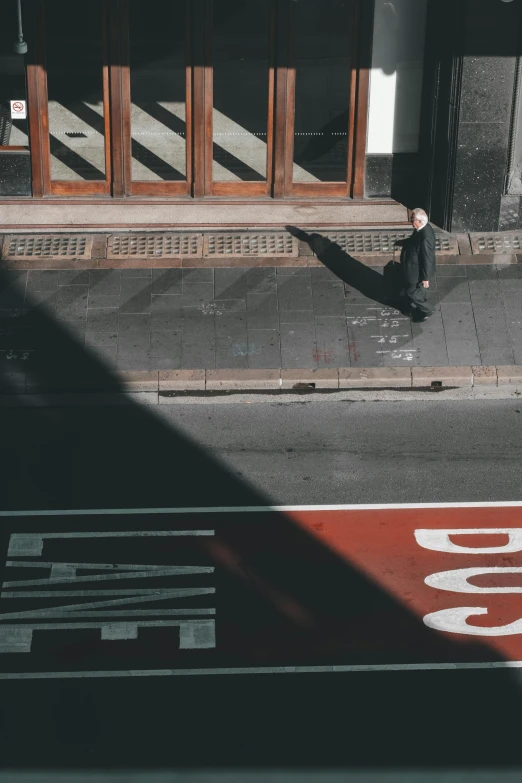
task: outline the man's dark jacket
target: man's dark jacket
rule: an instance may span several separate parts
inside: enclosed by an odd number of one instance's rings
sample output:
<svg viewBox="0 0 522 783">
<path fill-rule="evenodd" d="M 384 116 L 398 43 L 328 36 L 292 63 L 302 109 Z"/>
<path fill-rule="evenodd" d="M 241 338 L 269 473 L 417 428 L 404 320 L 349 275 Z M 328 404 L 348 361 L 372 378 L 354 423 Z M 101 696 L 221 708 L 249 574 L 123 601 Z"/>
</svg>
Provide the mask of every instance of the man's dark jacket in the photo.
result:
<svg viewBox="0 0 522 783">
<path fill-rule="evenodd" d="M 401 262 L 406 279 L 411 282 L 424 281 L 432 280 L 435 274 L 436 259 L 435 246 L 435 235 L 432 227 L 428 222 L 422 229 L 414 231 L 410 237 L 404 241 L 401 253 Z"/>
</svg>

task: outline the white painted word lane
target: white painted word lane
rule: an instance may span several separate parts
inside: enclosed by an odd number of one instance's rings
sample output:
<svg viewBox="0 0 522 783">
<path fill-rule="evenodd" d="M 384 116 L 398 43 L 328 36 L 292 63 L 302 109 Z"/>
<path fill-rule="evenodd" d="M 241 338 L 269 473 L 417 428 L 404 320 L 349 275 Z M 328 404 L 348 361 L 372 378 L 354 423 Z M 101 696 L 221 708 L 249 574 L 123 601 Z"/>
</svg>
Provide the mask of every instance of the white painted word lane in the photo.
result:
<svg viewBox="0 0 522 783">
<path fill-rule="evenodd" d="M 383 506 L 268 507 L 216 509 L 146 509 L 51 512 L 1 512 L 5 540 L 2 561 L 0 604 L 0 678 L 143 676 L 186 674 L 238 674 L 522 666 L 522 503 L 456 504 Z"/>
</svg>

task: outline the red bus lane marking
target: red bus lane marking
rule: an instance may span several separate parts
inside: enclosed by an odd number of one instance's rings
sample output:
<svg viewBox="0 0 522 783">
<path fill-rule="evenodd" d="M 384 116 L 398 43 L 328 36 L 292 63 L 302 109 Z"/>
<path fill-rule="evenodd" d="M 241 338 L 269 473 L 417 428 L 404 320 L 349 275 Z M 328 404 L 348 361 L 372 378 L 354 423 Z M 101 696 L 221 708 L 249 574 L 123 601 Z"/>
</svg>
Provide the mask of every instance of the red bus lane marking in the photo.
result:
<svg viewBox="0 0 522 783">
<path fill-rule="evenodd" d="M 0 599 L 0 678 L 41 676 L 66 677 L 193 674 L 272 673 L 522 666 L 522 503 L 379 506 L 150 509 L 0 513 L 7 531 Z"/>
<path fill-rule="evenodd" d="M 435 632 L 457 643 L 470 643 L 475 639 L 508 660 L 519 660 L 522 656 L 522 509 L 518 507 L 487 508 L 433 508 L 300 512 L 287 512 L 290 518 L 398 600 Z"/>
</svg>

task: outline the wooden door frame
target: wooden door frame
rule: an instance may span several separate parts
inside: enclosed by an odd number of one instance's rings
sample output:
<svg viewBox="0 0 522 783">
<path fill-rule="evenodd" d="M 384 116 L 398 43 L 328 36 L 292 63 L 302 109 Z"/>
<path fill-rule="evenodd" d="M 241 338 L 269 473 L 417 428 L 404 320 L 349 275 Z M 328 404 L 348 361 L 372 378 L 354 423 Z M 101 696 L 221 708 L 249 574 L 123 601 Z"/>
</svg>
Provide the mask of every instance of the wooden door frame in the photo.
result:
<svg viewBox="0 0 522 783">
<path fill-rule="evenodd" d="M 294 119 L 295 69 L 291 60 L 290 39 L 292 2 L 288 0 L 272 0 L 270 27 L 269 97 L 267 111 L 267 182 L 212 182 L 212 64 L 210 58 L 210 41 L 212 34 L 212 0 L 187 0 L 186 69 L 187 133 L 187 180 L 171 182 L 131 182 L 131 153 L 128 0 L 104 0 L 106 40 L 104 44 L 104 80 L 106 181 L 51 181 L 47 79 L 45 63 L 45 0 L 35 0 L 34 41 L 27 58 L 27 88 L 33 193 L 34 197 L 83 196 L 232 197 L 271 197 L 275 199 L 342 198 L 363 199 L 364 190 L 369 83 L 373 30 L 373 3 L 366 0 L 355 0 L 354 47 L 350 96 L 347 179 L 345 183 L 292 183 Z"/>
<path fill-rule="evenodd" d="M 295 89 L 296 83 L 294 5 L 290 10 L 290 19 L 288 25 L 288 66 L 282 76 L 286 81 L 285 111 L 286 119 L 284 174 L 283 178 L 282 195 L 287 198 L 343 198 L 362 199 L 364 195 L 364 187 L 370 67 L 373 32 L 373 4 L 367 0 L 354 0 L 355 4 L 353 17 L 352 58 L 348 116 L 347 157 L 346 181 L 339 182 L 294 183 L 293 178 L 295 115 Z"/>
<path fill-rule="evenodd" d="M 122 195 L 129 196 L 149 196 L 153 197 L 170 196 L 189 196 L 193 186 L 192 178 L 193 170 L 193 134 L 192 130 L 193 118 L 193 85 L 191 56 L 192 2 L 185 0 L 185 86 L 186 125 L 185 142 L 187 175 L 185 180 L 167 181 L 132 180 L 132 135 L 131 118 L 130 47 L 129 0 L 121 0 L 122 12 L 119 17 L 119 28 L 121 32 L 121 68 L 121 92 L 122 96 L 121 111 L 123 122 L 122 146 L 124 191 Z M 114 22 L 118 23 L 117 17 Z"/>
<path fill-rule="evenodd" d="M 26 72 L 29 138 L 31 155 L 32 189 L 33 198 L 41 198 L 49 194 L 49 156 L 44 154 L 43 139 L 48 136 L 48 114 L 46 110 L 46 76 L 43 55 L 44 40 L 43 21 L 43 0 L 37 0 L 34 5 L 34 12 L 33 23 L 31 27 L 32 37 L 31 44 L 28 49 Z"/>
<path fill-rule="evenodd" d="M 109 84 L 109 35 L 108 22 L 110 15 L 110 0 L 102 0 L 102 17 L 100 21 L 102 40 L 102 76 L 104 111 L 105 180 L 51 180 L 51 161 L 46 56 L 45 26 L 46 22 L 44 0 L 39 0 L 36 8 L 37 22 L 35 57 L 28 67 L 28 99 L 38 107 L 38 117 L 34 117 L 30 127 L 33 163 L 33 194 L 41 196 L 99 196 L 110 195 L 112 175 L 111 166 L 111 126 Z"/>
<path fill-rule="evenodd" d="M 268 86 L 267 115 L 267 148 L 266 181 L 213 181 L 213 64 L 212 49 L 214 0 L 205 0 L 204 85 L 205 146 L 204 179 L 204 195 L 219 197 L 269 197 L 272 192 L 272 184 L 274 168 L 274 132 L 276 80 L 275 76 L 276 66 L 275 42 L 276 38 L 277 0 L 270 0 L 268 42 Z"/>
</svg>

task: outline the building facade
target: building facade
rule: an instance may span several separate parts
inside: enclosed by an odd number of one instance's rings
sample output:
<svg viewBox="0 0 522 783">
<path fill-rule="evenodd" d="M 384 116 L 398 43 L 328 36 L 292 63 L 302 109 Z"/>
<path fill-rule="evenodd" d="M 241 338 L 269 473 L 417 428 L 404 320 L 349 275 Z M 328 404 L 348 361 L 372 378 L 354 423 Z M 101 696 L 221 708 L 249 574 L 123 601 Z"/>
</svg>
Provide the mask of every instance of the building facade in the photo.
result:
<svg viewBox="0 0 522 783">
<path fill-rule="evenodd" d="M 143 200 L 172 199 L 302 200 L 349 199 L 379 202 L 395 200 L 409 207 L 424 206 L 437 226 L 454 231 L 492 231 L 518 228 L 522 187 L 522 71 L 519 54 L 522 0 L 199 0 L 89 0 L 88 13 L 69 0 L 21 0 L 23 31 L 28 47 L 26 55 L 12 52 L 18 32 L 17 0 L 4 0 L 0 41 L 0 204 L 21 199 Z M 11 102 L 26 103 L 27 118 L 16 118 Z"/>
</svg>

